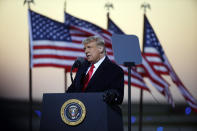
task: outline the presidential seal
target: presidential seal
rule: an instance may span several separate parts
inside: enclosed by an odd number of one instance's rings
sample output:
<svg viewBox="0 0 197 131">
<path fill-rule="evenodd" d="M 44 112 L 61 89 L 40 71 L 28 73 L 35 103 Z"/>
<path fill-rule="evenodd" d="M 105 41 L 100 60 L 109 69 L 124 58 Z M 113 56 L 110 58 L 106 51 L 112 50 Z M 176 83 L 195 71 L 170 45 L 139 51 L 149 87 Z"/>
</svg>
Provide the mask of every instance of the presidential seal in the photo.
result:
<svg viewBox="0 0 197 131">
<path fill-rule="evenodd" d="M 76 99 L 71 99 L 67 101 L 62 105 L 60 113 L 61 115 L 61 119 L 62 117 L 63 122 L 69 125 L 74 126 L 80 124 L 84 119 L 86 115 L 86 109 L 83 103 L 80 101 Z"/>
</svg>

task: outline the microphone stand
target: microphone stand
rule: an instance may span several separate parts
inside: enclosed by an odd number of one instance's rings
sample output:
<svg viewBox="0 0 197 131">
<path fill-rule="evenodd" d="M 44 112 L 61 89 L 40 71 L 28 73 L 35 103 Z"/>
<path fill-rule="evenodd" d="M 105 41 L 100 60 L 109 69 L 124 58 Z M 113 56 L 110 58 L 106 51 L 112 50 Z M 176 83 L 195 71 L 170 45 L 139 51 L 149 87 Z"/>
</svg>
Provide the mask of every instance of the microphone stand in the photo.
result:
<svg viewBox="0 0 197 131">
<path fill-rule="evenodd" d="M 74 81 L 72 76 L 72 72 L 74 68 L 79 68 L 85 61 L 85 59 L 81 57 L 78 57 L 75 61 L 73 65 L 72 66 L 70 73 L 70 75 L 72 83 L 74 82 L 72 81 Z"/>
<path fill-rule="evenodd" d="M 74 80 L 73 79 L 72 73 L 73 69 L 73 67 L 72 67 L 70 72 L 71 82 L 73 83 Z"/>
</svg>

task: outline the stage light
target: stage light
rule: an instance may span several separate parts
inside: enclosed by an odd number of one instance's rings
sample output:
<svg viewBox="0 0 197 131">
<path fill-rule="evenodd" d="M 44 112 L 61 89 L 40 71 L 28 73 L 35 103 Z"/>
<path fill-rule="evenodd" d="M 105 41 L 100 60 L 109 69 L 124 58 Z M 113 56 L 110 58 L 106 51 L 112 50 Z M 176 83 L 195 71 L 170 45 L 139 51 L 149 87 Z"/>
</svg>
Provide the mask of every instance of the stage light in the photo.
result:
<svg viewBox="0 0 197 131">
<path fill-rule="evenodd" d="M 39 118 L 41 118 L 41 112 L 38 110 L 33 111 L 36 113 Z"/>
<path fill-rule="evenodd" d="M 191 113 L 191 108 L 190 107 L 186 107 L 185 110 L 185 114 L 188 115 Z"/>
<path fill-rule="evenodd" d="M 157 129 L 157 131 L 163 131 L 163 127 L 159 126 Z"/>
<path fill-rule="evenodd" d="M 136 121 L 136 117 L 135 116 L 131 116 L 131 122 L 133 125 Z"/>
</svg>

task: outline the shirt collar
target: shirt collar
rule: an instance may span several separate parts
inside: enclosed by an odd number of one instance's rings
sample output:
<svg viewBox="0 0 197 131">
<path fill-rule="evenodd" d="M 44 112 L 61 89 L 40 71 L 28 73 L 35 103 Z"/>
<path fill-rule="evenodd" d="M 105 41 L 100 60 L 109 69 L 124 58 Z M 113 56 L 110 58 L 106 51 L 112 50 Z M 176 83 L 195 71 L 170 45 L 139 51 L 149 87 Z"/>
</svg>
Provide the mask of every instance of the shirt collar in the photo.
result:
<svg viewBox="0 0 197 131">
<path fill-rule="evenodd" d="M 98 61 L 98 62 L 94 64 L 96 70 L 104 60 L 106 57 L 105 55 L 103 58 Z"/>
</svg>

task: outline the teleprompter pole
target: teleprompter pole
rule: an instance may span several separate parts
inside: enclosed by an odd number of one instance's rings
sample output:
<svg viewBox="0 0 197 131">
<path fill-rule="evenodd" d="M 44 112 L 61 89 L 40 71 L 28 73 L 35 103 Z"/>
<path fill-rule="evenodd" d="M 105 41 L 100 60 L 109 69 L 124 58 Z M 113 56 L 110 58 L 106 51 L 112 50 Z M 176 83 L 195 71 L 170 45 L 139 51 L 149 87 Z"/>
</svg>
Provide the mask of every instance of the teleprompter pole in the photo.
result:
<svg viewBox="0 0 197 131">
<path fill-rule="evenodd" d="M 124 67 L 125 65 L 128 69 L 128 131 L 131 131 L 131 67 L 135 66 L 135 63 L 133 62 L 124 62 Z"/>
</svg>

